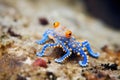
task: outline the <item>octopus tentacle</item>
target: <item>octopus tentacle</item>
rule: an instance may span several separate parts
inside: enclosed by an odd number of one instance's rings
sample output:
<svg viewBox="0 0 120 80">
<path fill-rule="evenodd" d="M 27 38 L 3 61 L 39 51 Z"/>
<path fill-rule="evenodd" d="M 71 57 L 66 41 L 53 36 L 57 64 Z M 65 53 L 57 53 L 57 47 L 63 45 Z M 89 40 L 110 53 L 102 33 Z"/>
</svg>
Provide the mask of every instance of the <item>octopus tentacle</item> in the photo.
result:
<svg viewBox="0 0 120 80">
<path fill-rule="evenodd" d="M 54 47 L 58 45 L 58 43 L 52 43 L 50 44 L 45 44 L 43 47 L 42 51 L 41 52 L 37 52 L 36 55 L 41 57 L 42 56 L 44 55 L 45 50 L 49 47 Z"/>
<path fill-rule="evenodd" d="M 48 30 L 45 31 L 43 35 L 43 38 L 40 40 L 35 42 L 38 44 L 40 44 L 40 45 L 45 43 L 49 38 L 48 34 L 49 36 L 49 34 L 53 34 L 53 30 L 48 29 Z"/>
<path fill-rule="evenodd" d="M 48 36 L 44 36 L 41 40 L 37 41 L 36 42 L 36 43 L 42 45 L 40 44 L 44 44 L 48 39 Z"/>
<path fill-rule="evenodd" d="M 83 58 L 83 60 L 81 61 L 79 61 L 79 65 L 85 67 L 83 66 L 87 66 L 88 62 L 88 58 L 84 51 L 81 49 L 80 49 L 78 54 L 80 54 Z"/>
<path fill-rule="evenodd" d="M 100 54 L 98 53 L 94 53 L 90 46 L 89 42 L 88 41 L 84 41 L 83 43 L 82 41 L 82 46 L 85 47 L 86 47 L 86 48 L 89 53 L 89 55 L 95 58 L 98 58 Z"/>
</svg>

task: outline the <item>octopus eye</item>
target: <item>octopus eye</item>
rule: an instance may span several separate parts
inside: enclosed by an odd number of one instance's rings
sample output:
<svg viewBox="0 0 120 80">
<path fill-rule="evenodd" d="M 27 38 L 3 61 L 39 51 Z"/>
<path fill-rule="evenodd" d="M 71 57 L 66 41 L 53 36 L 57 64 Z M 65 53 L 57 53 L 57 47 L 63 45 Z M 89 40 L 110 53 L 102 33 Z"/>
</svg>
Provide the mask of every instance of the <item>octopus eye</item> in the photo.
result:
<svg viewBox="0 0 120 80">
<path fill-rule="evenodd" d="M 69 30 L 68 30 L 65 32 L 65 36 L 68 38 L 70 38 L 72 34 L 73 33 Z"/>
<path fill-rule="evenodd" d="M 59 27 L 60 23 L 58 22 L 56 22 L 53 24 L 54 28 L 55 28 Z"/>
</svg>

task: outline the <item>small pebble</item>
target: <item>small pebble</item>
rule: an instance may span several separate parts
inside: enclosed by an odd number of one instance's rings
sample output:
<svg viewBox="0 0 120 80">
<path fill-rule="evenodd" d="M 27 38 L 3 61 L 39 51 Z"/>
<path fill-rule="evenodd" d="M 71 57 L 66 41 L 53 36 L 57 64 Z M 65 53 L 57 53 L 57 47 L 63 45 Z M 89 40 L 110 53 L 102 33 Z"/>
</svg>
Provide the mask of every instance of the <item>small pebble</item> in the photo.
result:
<svg viewBox="0 0 120 80">
<path fill-rule="evenodd" d="M 101 64 L 101 66 L 105 67 L 102 69 L 106 70 L 110 70 L 109 69 L 113 70 L 117 70 L 118 65 L 114 63 L 115 64 L 111 64 L 107 63 L 109 64 Z"/>
<path fill-rule="evenodd" d="M 48 60 L 48 64 L 52 63 L 50 62 L 52 61 Z"/>
<path fill-rule="evenodd" d="M 38 58 L 34 61 L 33 66 L 38 66 L 42 67 L 47 68 L 47 64 L 46 61 L 40 58 Z"/>
<path fill-rule="evenodd" d="M 17 80 L 28 80 L 26 78 L 19 75 L 17 75 Z"/>
<path fill-rule="evenodd" d="M 49 23 L 47 19 L 45 18 L 39 18 L 39 23 L 42 25 L 48 25 Z"/>
<path fill-rule="evenodd" d="M 7 32 L 11 35 L 10 36 L 22 38 L 22 36 L 21 35 L 14 32 L 11 27 L 10 27 Z"/>
<path fill-rule="evenodd" d="M 46 72 L 46 74 L 49 80 L 56 80 L 57 78 L 53 72 Z"/>
</svg>

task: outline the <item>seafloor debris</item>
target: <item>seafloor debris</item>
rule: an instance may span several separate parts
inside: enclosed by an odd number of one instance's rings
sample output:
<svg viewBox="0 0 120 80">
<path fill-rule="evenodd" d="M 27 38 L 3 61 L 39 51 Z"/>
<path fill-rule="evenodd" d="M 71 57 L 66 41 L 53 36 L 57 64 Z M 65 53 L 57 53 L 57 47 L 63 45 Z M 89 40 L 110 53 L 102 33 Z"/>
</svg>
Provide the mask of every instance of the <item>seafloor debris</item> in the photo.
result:
<svg viewBox="0 0 120 80">
<path fill-rule="evenodd" d="M 33 66 L 38 66 L 42 67 L 47 68 L 47 64 L 46 61 L 41 58 L 37 58 L 33 64 Z"/>
<path fill-rule="evenodd" d="M 90 73 L 92 72 L 85 71 L 85 73 L 84 71 L 82 75 L 87 79 L 85 80 L 116 80 L 112 77 L 111 77 L 108 73 L 97 71 L 94 73 Z"/>
<path fill-rule="evenodd" d="M 110 49 L 109 46 L 105 45 L 102 49 L 102 51 L 106 52 L 106 57 L 104 58 L 108 58 L 106 59 L 115 63 L 120 66 L 120 51 L 119 50 L 117 51 L 113 50 L 115 49 Z"/>
<path fill-rule="evenodd" d="M 49 24 L 48 20 L 45 18 L 39 18 L 39 22 L 41 25 L 45 25 Z"/>
<path fill-rule="evenodd" d="M 16 76 L 20 70 L 20 68 L 22 65 L 21 61 L 25 60 L 23 58 L 19 58 L 18 56 L 18 58 L 15 56 L 6 54 L 0 58 L 0 80 L 9 80 L 7 79 L 11 80 L 9 79 L 14 80 L 16 79 L 13 79 L 13 77 L 16 78 Z"/>
<path fill-rule="evenodd" d="M 46 74 L 49 80 L 56 80 L 57 78 L 54 73 L 50 72 L 46 72 Z"/>
<path fill-rule="evenodd" d="M 19 75 L 17 75 L 17 79 L 15 80 L 28 80 L 26 78 Z"/>
<path fill-rule="evenodd" d="M 11 27 L 8 29 L 8 32 L 11 36 L 21 38 L 22 36 L 21 35 L 14 32 Z"/>
<path fill-rule="evenodd" d="M 0 57 L 3 57 L 1 56 L 7 53 L 7 49 L 12 46 L 12 44 L 15 42 L 9 38 L 6 34 L 4 34 L 0 36 Z"/>
<path fill-rule="evenodd" d="M 116 64 L 111 64 L 107 63 L 109 64 L 101 64 L 101 66 L 105 67 L 102 69 L 106 70 L 110 70 L 109 69 L 113 70 L 117 70 L 118 68 L 117 69 L 118 65 Z"/>
</svg>

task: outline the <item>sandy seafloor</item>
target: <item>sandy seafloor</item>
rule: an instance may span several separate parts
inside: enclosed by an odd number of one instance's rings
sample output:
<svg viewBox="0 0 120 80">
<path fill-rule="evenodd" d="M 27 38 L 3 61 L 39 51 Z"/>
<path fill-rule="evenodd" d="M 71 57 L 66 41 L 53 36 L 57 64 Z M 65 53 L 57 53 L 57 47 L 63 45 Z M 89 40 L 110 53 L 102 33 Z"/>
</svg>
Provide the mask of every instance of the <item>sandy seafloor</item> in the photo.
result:
<svg viewBox="0 0 120 80">
<path fill-rule="evenodd" d="M 55 0 L 33 0 L 35 1 L 29 0 L 0 0 L 0 80 L 87 80 L 120 80 L 120 32 L 118 31 L 113 30 L 108 27 L 111 25 L 108 25 L 103 22 L 102 21 L 92 17 L 85 11 L 83 3 L 73 2 L 75 1 L 63 0 L 59 1 Z M 55 63 L 54 60 L 58 54 L 57 54 L 55 50 L 51 49 L 50 48 L 46 50 L 45 54 L 49 54 L 46 56 L 41 58 L 44 59 L 47 63 L 47 68 L 32 65 L 34 61 L 39 57 L 36 56 L 36 52 L 42 50 L 42 45 L 38 45 L 34 42 L 42 38 L 42 36 L 43 32 L 47 29 L 52 28 L 52 24 L 56 21 L 58 21 L 63 25 L 70 29 L 78 40 L 80 39 L 89 41 L 94 51 L 100 53 L 100 57 L 97 59 L 90 57 L 89 58 L 89 62 L 87 67 L 83 67 L 79 66 L 78 61 L 77 62 L 75 55 L 74 58 L 65 60 L 62 64 Z M 40 24 L 40 18 L 44 18 L 48 20 L 48 24 L 44 25 Z"/>
</svg>

